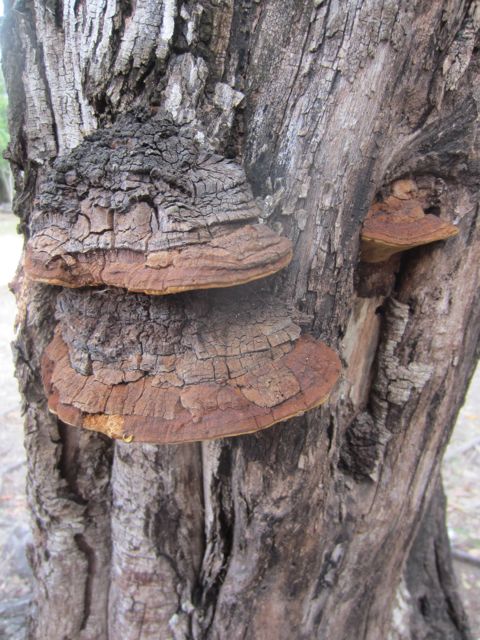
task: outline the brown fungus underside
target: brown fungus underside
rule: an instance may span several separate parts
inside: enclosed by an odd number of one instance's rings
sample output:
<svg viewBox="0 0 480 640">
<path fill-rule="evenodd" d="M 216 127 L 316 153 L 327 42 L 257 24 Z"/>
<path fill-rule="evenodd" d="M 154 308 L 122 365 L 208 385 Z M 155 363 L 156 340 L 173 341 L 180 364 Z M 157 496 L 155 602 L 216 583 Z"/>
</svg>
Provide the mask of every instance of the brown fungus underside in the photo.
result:
<svg viewBox="0 0 480 640">
<path fill-rule="evenodd" d="M 151 294 L 167 294 L 190 290 L 232 286 L 265 277 L 287 266 L 292 256 L 291 242 L 258 223 L 260 212 L 240 164 L 214 153 L 188 125 L 175 125 L 162 111 L 155 114 L 141 112 L 123 115 L 113 126 L 97 131 L 76 148 L 56 160 L 41 173 L 38 192 L 30 222 L 30 235 L 25 258 L 25 270 L 31 279 L 72 288 L 105 284 Z"/>
<path fill-rule="evenodd" d="M 43 355 L 42 372 L 50 410 L 66 423 L 102 432 L 111 437 L 140 442 L 171 443 L 205 440 L 254 432 L 313 408 L 326 400 L 340 373 L 340 363 L 337 355 L 323 343 L 309 336 L 302 336 L 287 307 L 268 293 L 244 290 L 224 291 L 160 298 L 111 290 L 89 292 L 64 290 L 59 297 L 57 312 L 59 322 L 54 338 Z"/>
<path fill-rule="evenodd" d="M 361 260 L 365 262 L 374 263 L 386 261 L 392 256 L 397 253 L 420 246 L 447 239 L 458 234 L 457 226 L 430 213 L 425 213 L 421 194 L 413 180 L 399 180 L 392 184 L 391 193 L 381 201 L 373 204 L 368 213 L 361 232 Z"/>
</svg>

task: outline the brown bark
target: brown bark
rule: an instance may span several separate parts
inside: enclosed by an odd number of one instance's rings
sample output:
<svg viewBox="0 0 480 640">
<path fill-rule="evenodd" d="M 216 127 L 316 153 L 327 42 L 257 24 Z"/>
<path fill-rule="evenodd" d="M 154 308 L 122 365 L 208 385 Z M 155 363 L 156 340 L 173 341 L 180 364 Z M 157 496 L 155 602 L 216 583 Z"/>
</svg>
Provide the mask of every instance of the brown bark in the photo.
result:
<svg viewBox="0 0 480 640">
<path fill-rule="evenodd" d="M 427 508 L 437 485 L 440 460 L 473 368 L 480 335 L 478 195 L 478 3 L 472 0 L 407 1 L 367 0 L 334 1 L 250 0 L 91 2 L 34 2 L 7 7 L 3 61 L 11 105 L 11 158 L 17 189 L 15 208 L 29 236 L 39 173 L 57 156 L 64 157 L 89 134 L 137 107 L 160 106 L 179 125 L 197 130 L 215 152 L 242 163 L 265 222 L 293 240 L 294 257 L 289 268 L 268 282 L 270 290 L 299 309 L 303 328 L 338 350 L 344 362 L 343 378 L 328 405 L 253 436 L 173 447 L 117 443 L 62 424 L 48 413 L 40 375 L 40 358 L 53 333 L 57 288 L 18 280 L 19 333 L 16 345 L 17 371 L 26 402 L 26 441 L 29 460 L 29 493 L 35 537 L 33 558 L 38 596 L 31 634 L 37 638 L 203 638 L 348 639 L 469 637 L 454 597 L 434 624 L 414 609 L 420 582 L 432 594 L 438 587 L 419 576 L 413 582 L 408 560 L 416 533 L 429 543 Z M 458 236 L 369 266 L 358 263 L 360 227 L 375 196 L 383 197 L 393 180 L 411 178 L 428 198 L 431 213 L 458 225 Z"/>
</svg>

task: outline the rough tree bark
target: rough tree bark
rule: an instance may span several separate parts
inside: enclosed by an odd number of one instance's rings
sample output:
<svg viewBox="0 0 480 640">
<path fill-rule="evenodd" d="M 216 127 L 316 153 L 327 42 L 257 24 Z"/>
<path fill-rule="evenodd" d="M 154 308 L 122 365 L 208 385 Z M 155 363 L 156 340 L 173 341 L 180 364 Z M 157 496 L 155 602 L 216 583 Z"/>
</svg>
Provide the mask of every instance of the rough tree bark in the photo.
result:
<svg viewBox="0 0 480 640">
<path fill-rule="evenodd" d="M 59 289 L 17 278 L 19 313 L 15 350 L 18 375 L 25 403 L 28 491 L 36 546 L 30 552 L 36 580 L 36 607 L 32 616 L 32 637 L 55 639 L 232 639 L 469 638 L 469 631 L 451 581 L 441 499 L 435 498 L 440 461 L 475 362 L 480 336 L 478 193 L 479 26 L 480 6 L 477 0 L 143 0 L 131 1 L 21 0 L 6 3 L 3 62 L 10 100 L 11 159 L 16 185 L 15 211 L 27 236 L 38 177 L 46 163 L 80 144 L 86 135 L 115 121 L 120 113 L 154 104 L 167 110 L 176 122 L 195 125 L 217 151 L 242 162 L 268 225 L 292 238 L 295 258 L 288 269 L 270 280 L 270 288 L 301 311 L 305 328 L 338 350 L 344 362 L 343 378 L 326 406 L 255 435 L 203 444 L 164 446 L 114 443 L 99 435 L 63 425 L 48 413 L 39 374 L 39 359 L 54 330 L 53 312 Z M 431 211 L 458 224 L 460 234 L 448 242 L 417 249 L 381 265 L 361 266 L 358 253 L 360 227 L 372 200 L 396 178 L 412 177 L 428 196 Z"/>
</svg>

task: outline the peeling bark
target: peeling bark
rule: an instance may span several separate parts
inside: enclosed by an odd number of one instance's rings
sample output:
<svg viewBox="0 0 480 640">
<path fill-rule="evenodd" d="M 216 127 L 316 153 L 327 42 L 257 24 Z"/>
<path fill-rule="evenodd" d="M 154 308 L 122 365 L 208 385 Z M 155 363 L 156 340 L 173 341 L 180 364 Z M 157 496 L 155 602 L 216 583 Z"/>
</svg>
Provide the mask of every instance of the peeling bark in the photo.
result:
<svg viewBox="0 0 480 640">
<path fill-rule="evenodd" d="M 436 491 L 440 460 L 475 363 L 480 336 L 478 191 L 479 7 L 475 0 L 401 1 L 206 0 L 79 3 L 66 1 L 8 5 L 4 26 L 3 64 L 11 103 L 12 140 L 9 151 L 17 193 L 14 206 L 28 233 L 43 176 L 51 164 L 76 153 L 86 136 L 116 124 L 121 115 L 146 106 L 162 109 L 177 126 L 202 132 L 206 149 L 242 164 L 264 223 L 293 241 L 291 266 L 267 282 L 268 289 L 297 308 L 303 329 L 338 350 L 344 362 L 343 379 L 327 405 L 257 435 L 177 448 L 118 443 L 64 425 L 48 413 L 40 375 L 40 358 L 53 333 L 57 288 L 18 280 L 19 331 L 16 343 L 17 372 L 26 402 L 26 439 L 29 462 L 29 493 L 35 537 L 33 556 L 38 600 L 31 631 L 34 638 L 172 638 L 176 639 L 305 638 L 469 638 L 459 603 L 452 596 L 436 620 L 409 614 L 420 593 L 431 602 L 438 584 L 410 571 L 420 545 L 439 537 L 429 526 L 428 507 Z M 359 232 L 375 196 L 384 197 L 394 180 L 411 178 L 429 197 L 429 213 L 458 226 L 459 236 L 369 265 L 359 263 Z M 437 555 L 444 586 L 449 569 L 444 551 Z"/>
</svg>

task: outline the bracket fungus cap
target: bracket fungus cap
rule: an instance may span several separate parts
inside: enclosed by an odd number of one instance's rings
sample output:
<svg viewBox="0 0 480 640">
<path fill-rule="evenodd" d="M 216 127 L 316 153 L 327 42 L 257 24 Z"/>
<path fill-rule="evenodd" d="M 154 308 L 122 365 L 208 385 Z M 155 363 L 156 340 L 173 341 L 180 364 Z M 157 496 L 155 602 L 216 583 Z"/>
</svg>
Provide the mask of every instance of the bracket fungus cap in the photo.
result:
<svg viewBox="0 0 480 640">
<path fill-rule="evenodd" d="M 107 291 L 85 297 L 84 293 L 65 290 L 60 296 L 57 329 L 42 358 L 42 373 L 50 410 L 67 424 L 94 430 L 128 442 L 175 443 L 207 440 L 255 432 L 320 405 L 327 399 L 340 374 L 340 362 L 336 352 L 309 335 L 300 336 L 300 328 L 291 320 L 288 308 L 268 294 L 259 299 L 244 292 L 234 298 L 222 291 L 205 295 L 161 298 Z M 99 311 L 96 305 L 102 305 L 104 322 L 98 323 Z M 121 313 L 124 303 L 129 305 L 128 312 Z M 132 309 L 134 318 L 128 316 Z"/>
<path fill-rule="evenodd" d="M 153 295 L 163 295 L 198 289 L 222 288 L 246 283 L 268 276 L 289 265 L 292 257 L 291 243 L 287 238 L 281 237 L 263 224 L 249 224 L 232 231 L 219 234 L 207 241 L 175 248 L 144 253 L 130 249 L 95 250 L 84 253 L 71 253 L 52 257 L 27 245 L 24 263 L 25 271 L 32 280 L 73 288 L 88 286 L 108 285 Z"/>
<path fill-rule="evenodd" d="M 449 238 L 458 234 L 458 227 L 432 214 L 425 213 L 419 201 L 414 199 L 408 199 L 404 197 L 388 196 L 385 200 L 373 204 L 368 213 L 361 232 L 361 261 L 375 263 L 388 260 L 392 255 L 409 249 Z"/>
<path fill-rule="evenodd" d="M 233 286 L 265 277 L 287 266 L 292 257 L 292 242 L 257 222 L 261 214 L 241 165 L 220 155 L 198 139 L 198 134 L 187 125 L 179 126 L 161 112 L 154 115 L 134 112 L 122 116 L 113 126 L 96 131 L 77 147 L 39 171 L 39 189 L 32 213 L 24 266 L 27 274 L 33 280 L 75 288 L 87 286 L 108 285 L 151 294 L 169 294 L 190 290 Z"/>
</svg>

